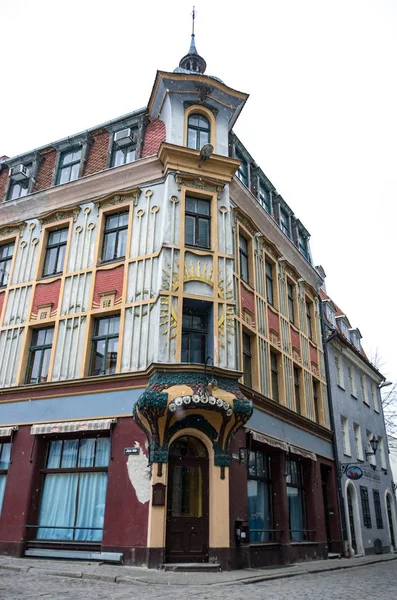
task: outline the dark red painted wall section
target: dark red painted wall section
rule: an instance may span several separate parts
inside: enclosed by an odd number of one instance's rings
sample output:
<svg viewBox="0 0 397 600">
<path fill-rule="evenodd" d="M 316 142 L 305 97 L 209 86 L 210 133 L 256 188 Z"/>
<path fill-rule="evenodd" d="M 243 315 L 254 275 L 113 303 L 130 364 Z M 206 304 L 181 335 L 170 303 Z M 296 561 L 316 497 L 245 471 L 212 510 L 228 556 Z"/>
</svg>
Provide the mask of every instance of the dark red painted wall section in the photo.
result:
<svg viewBox="0 0 397 600">
<path fill-rule="evenodd" d="M 301 352 L 300 343 L 300 336 L 298 332 L 292 327 L 290 326 L 291 343 L 293 347 L 295 347 L 299 352 L 300 353 Z"/>
<path fill-rule="evenodd" d="M 1 319 L 5 296 L 5 292 L 1 292 L 0 295 L 0 319 Z"/>
<path fill-rule="evenodd" d="M 312 363 L 314 362 L 317 366 L 318 364 L 318 356 L 317 349 L 311 344 L 309 344 L 310 350 L 310 359 Z"/>
<path fill-rule="evenodd" d="M 255 326 L 255 320 L 256 322 L 255 313 L 255 298 L 254 293 L 250 291 L 241 283 L 241 300 L 242 310 L 246 309 L 252 313 L 253 322 L 252 325 Z"/>
<path fill-rule="evenodd" d="M 100 294 L 106 292 L 116 290 L 115 301 L 122 297 L 123 289 L 124 266 L 122 265 L 113 269 L 101 270 L 97 272 L 96 277 L 94 291 L 94 296 L 93 303 L 100 305 Z"/>
<path fill-rule="evenodd" d="M 164 122 L 158 119 L 155 119 L 149 123 L 146 129 L 143 148 L 142 154 L 142 158 L 153 155 L 158 153 L 161 143 L 166 141 L 166 128 Z"/>
<path fill-rule="evenodd" d="M 269 330 L 271 329 L 273 330 L 280 336 L 279 318 L 277 314 L 271 310 L 268 306 L 268 322 Z"/>
<path fill-rule="evenodd" d="M 108 473 L 108 483 L 106 501 L 104 532 L 102 546 L 103 550 L 121 550 L 125 549 L 132 550 L 137 547 L 146 548 L 147 540 L 149 502 L 142 504 L 138 499 L 128 475 L 127 466 L 128 457 L 124 453 L 124 448 L 133 447 L 135 442 L 139 442 L 141 449 L 141 454 L 147 455 L 146 446 L 146 436 L 130 416 L 119 420 L 112 433 L 112 452 L 113 460 L 110 461 Z M 130 460 L 134 461 L 138 457 L 132 456 Z"/>
<path fill-rule="evenodd" d="M 51 303 L 53 304 L 51 311 L 56 310 L 58 306 L 60 289 L 61 285 L 61 279 L 58 279 L 50 283 L 43 283 L 37 284 L 34 297 L 32 311 L 34 314 L 38 314 L 38 306 Z"/>
</svg>

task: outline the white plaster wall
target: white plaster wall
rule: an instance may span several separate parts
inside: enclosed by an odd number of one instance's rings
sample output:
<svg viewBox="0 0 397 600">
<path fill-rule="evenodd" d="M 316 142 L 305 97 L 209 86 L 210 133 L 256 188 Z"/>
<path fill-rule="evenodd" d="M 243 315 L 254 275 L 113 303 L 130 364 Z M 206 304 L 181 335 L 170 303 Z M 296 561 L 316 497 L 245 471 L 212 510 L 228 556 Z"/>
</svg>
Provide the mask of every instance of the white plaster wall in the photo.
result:
<svg viewBox="0 0 397 600">
<path fill-rule="evenodd" d="M 29 308 L 32 286 L 23 286 L 10 290 L 8 297 L 4 319 L 3 326 L 15 325 L 25 323 L 27 319 L 28 308 Z"/>
<path fill-rule="evenodd" d="M 22 344 L 23 335 L 25 330 L 23 327 L 17 327 L 0 332 L 0 387 L 6 387 L 15 385 L 18 363 L 18 359 L 20 355 Z"/>
<path fill-rule="evenodd" d="M 15 247 L 16 255 L 16 260 L 13 273 L 12 282 L 14 284 L 27 282 L 32 280 L 35 273 L 37 252 L 41 235 L 41 228 L 38 219 L 27 221 L 27 225 L 24 230 L 19 242 L 18 247 Z"/>
<path fill-rule="evenodd" d="M 67 272 L 71 272 L 89 268 L 93 265 L 95 243 L 96 237 L 98 233 L 98 208 L 92 203 L 81 205 L 81 210 L 75 223 L 72 223 L 72 234 Z"/>
</svg>

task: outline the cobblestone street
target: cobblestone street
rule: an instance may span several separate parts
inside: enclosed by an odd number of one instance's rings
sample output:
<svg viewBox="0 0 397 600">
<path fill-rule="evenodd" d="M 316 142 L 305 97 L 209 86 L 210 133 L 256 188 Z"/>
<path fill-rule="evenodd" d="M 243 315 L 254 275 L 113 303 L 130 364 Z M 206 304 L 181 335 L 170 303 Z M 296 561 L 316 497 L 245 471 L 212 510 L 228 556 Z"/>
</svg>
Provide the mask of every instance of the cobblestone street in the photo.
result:
<svg viewBox="0 0 397 600">
<path fill-rule="evenodd" d="M 189 599 L 206 600 L 225 598 L 229 600 L 241 600 L 247 598 L 258 600 L 303 600 L 307 599 L 340 600 L 347 598 L 351 600 L 361 600 L 366 597 L 375 600 L 395 600 L 397 596 L 397 564 L 393 561 L 344 570 L 303 575 L 252 584 L 241 583 L 229 585 L 182 586 L 138 583 L 112 583 L 100 581 L 98 576 L 89 581 L 76 578 L 25 573 L 4 569 L 0 569 L 0 600 L 43 599 L 56 600 L 65 598 L 91 600 L 109 599 L 114 600 L 185 600 Z"/>
</svg>

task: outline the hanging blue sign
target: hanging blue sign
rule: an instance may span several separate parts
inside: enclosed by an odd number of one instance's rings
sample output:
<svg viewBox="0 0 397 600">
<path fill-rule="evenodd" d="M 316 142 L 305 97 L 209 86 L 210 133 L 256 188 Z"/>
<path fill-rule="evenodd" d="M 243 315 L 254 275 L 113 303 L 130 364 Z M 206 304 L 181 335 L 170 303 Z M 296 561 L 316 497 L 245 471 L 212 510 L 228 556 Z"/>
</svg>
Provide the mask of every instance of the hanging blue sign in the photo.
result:
<svg viewBox="0 0 397 600">
<path fill-rule="evenodd" d="M 362 469 L 358 466 L 350 466 L 346 471 L 346 477 L 352 480 L 356 480 L 360 479 L 363 475 L 363 473 Z"/>
</svg>

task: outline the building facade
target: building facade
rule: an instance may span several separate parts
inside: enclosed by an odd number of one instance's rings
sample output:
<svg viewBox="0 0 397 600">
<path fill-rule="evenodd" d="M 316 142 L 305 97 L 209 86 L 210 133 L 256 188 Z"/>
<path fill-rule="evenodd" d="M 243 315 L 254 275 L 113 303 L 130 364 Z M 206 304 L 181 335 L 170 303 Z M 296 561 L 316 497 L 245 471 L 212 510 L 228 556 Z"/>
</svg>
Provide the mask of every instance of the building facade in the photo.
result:
<svg viewBox="0 0 397 600">
<path fill-rule="evenodd" d="M 322 280 L 310 261 L 309 234 L 233 132 L 233 126 L 248 96 L 205 74 L 206 64 L 196 51 L 193 34 L 190 50 L 173 73 L 157 72 L 148 107 L 2 163 L 0 177 L 0 437 L 0 549 L 1 553 L 70 556 L 69 551 L 155 567 L 167 562 L 211 562 L 226 568 L 275 564 L 322 557 L 341 550 L 340 524 L 321 330 L 319 292 Z"/>
<path fill-rule="evenodd" d="M 393 476 L 390 464 L 388 442 L 382 409 L 380 389 L 386 380 L 367 358 L 361 344 L 360 330 L 352 328 L 347 317 L 322 289 L 321 293 L 325 331 L 325 346 L 329 373 L 328 388 L 331 412 L 333 416 L 336 446 L 339 465 L 340 485 L 344 515 L 344 538 L 350 555 L 359 555 L 396 551 L 396 521 Z M 353 466 L 353 478 L 357 475 L 357 466 L 362 473 L 362 477 L 357 479 L 349 479 Z"/>
</svg>

